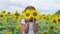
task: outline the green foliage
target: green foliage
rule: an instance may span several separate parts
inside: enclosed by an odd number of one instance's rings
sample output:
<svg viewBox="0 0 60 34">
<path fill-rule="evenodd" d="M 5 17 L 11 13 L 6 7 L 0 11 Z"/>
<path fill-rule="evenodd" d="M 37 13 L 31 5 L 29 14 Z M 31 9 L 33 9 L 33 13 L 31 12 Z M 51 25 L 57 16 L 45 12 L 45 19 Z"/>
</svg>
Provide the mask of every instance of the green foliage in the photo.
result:
<svg viewBox="0 0 60 34">
<path fill-rule="evenodd" d="M 59 15 L 60 15 L 60 10 L 59 10 L 54 14 Z"/>
<path fill-rule="evenodd" d="M 9 18 L 7 23 L 6 19 L 5 21 L 4 18 L 0 18 L 0 34 L 6 34 L 7 32 L 11 32 L 11 34 L 21 34 L 21 31 L 16 29 L 16 27 L 18 24 L 17 20 L 13 18 Z"/>
<path fill-rule="evenodd" d="M 39 29 L 37 33 L 38 34 L 60 34 L 60 24 L 56 25 L 56 24 L 48 21 L 44 21 L 39 23 L 39 28 L 37 29 Z"/>
</svg>

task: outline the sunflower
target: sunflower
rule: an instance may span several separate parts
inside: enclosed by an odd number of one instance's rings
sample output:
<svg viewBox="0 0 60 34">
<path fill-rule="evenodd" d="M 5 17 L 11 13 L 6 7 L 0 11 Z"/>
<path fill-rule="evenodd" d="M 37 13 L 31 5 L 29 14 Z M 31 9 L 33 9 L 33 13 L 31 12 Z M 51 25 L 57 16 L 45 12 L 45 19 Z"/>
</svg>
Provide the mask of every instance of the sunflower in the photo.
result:
<svg viewBox="0 0 60 34">
<path fill-rule="evenodd" d="M 30 19 L 31 15 L 31 14 L 30 10 L 26 10 L 26 12 L 22 13 L 23 18 L 26 19 Z"/>
<path fill-rule="evenodd" d="M 48 32 L 43 32 L 43 34 L 48 34 Z"/>
<path fill-rule="evenodd" d="M 23 13 L 27 11 L 22 11 L 22 13 Z M 29 11 L 29 10 L 28 9 L 28 11 Z"/>
<path fill-rule="evenodd" d="M 49 20 L 51 22 L 53 22 L 53 17 L 50 17 Z"/>
<path fill-rule="evenodd" d="M 38 11 L 36 10 L 31 10 L 32 17 L 38 19 L 39 17 L 40 16 Z"/>
<path fill-rule="evenodd" d="M 4 16 L 6 15 L 6 11 L 3 10 L 1 14 Z"/>
<path fill-rule="evenodd" d="M 51 19 L 47 18 L 48 21 Z"/>
<path fill-rule="evenodd" d="M 12 14 L 9 12 L 6 14 L 10 16 Z"/>
<path fill-rule="evenodd" d="M 44 17 L 43 16 L 40 18 L 43 22 L 44 21 Z"/>
<path fill-rule="evenodd" d="M 9 11 L 5 16 L 10 17 L 8 16 L 12 16 L 12 15 Z"/>
<path fill-rule="evenodd" d="M 20 17 L 22 16 L 18 16 L 18 20 L 17 18 L 18 22 L 19 23 L 20 23 L 22 18 Z"/>
<path fill-rule="evenodd" d="M 52 23 L 53 19 L 54 18 L 50 18 L 49 22 L 50 20 Z"/>
<path fill-rule="evenodd" d="M 1 15 L 0 14 L 0 18 L 3 18 L 5 16 Z"/>
<path fill-rule="evenodd" d="M 17 10 L 14 15 L 17 16 L 19 16 L 19 14 Z"/>
<path fill-rule="evenodd" d="M 11 16 L 17 19 L 19 15 L 20 16 L 21 15 L 17 12 L 19 11 L 17 11 Z"/>
<path fill-rule="evenodd" d="M 19 25 L 17 25 L 16 28 L 17 30 L 21 30 L 21 26 Z"/>
<path fill-rule="evenodd" d="M 46 14 L 45 16 L 42 16 L 44 20 L 47 20 Z"/>
<path fill-rule="evenodd" d="M 53 23 L 58 24 L 58 20 L 54 19 L 53 22 Z"/>
<path fill-rule="evenodd" d="M 11 34 L 11 32 L 7 32 L 6 34 Z"/>
<path fill-rule="evenodd" d="M 50 26 L 50 30 L 53 30 L 54 28 L 54 26 Z"/>
<path fill-rule="evenodd" d="M 44 16 L 46 16 L 46 14 L 41 15 Z"/>
<path fill-rule="evenodd" d="M 59 16 L 57 20 L 58 20 L 59 23 L 60 21 L 60 17 Z"/>
<path fill-rule="evenodd" d="M 53 20 L 51 16 L 49 16 L 48 15 L 47 20 L 51 22 Z"/>
</svg>

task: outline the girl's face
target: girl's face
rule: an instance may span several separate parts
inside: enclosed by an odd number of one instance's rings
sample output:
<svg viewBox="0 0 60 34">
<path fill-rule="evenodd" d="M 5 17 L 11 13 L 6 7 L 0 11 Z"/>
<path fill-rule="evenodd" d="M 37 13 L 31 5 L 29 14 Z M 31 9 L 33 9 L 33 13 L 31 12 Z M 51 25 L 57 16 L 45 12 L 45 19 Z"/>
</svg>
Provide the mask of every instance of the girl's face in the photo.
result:
<svg viewBox="0 0 60 34">
<path fill-rule="evenodd" d="M 30 10 L 36 10 L 33 6 L 29 6 L 24 9 L 27 10 L 29 9 Z M 32 18 L 28 21 L 33 22 L 33 17 L 30 17 Z"/>
<path fill-rule="evenodd" d="M 36 19 L 35 18 L 31 18 L 30 21 L 31 22 L 36 22 Z"/>
<path fill-rule="evenodd" d="M 29 19 L 29 23 L 30 22 L 33 22 L 33 18 Z M 26 20 L 24 21 L 27 22 L 28 20 Z"/>
<path fill-rule="evenodd" d="M 33 22 L 33 17 L 31 17 L 30 22 Z"/>
</svg>

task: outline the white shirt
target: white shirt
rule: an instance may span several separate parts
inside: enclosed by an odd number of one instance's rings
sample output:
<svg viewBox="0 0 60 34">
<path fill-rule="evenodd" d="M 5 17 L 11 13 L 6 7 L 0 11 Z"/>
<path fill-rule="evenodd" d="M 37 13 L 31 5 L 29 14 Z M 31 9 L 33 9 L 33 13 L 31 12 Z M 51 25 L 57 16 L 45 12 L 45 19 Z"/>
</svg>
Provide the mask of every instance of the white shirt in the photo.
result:
<svg viewBox="0 0 60 34">
<path fill-rule="evenodd" d="M 33 23 L 31 21 L 29 24 L 29 29 L 28 34 L 36 34 L 34 32 Z M 25 20 L 23 19 L 22 18 L 21 24 L 25 24 Z M 38 22 L 39 21 L 36 21 L 36 25 Z M 24 31 L 23 34 L 25 34 Z"/>
</svg>

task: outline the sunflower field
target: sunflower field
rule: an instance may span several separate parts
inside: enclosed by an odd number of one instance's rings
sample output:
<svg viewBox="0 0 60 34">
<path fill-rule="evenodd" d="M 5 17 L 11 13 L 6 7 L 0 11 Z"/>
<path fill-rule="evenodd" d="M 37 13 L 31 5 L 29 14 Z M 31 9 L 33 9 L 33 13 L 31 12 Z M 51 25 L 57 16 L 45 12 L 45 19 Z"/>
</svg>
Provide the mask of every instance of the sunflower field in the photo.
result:
<svg viewBox="0 0 60 34">
<path fill-rule="evenodd" d="M 45 15 L 45 14 L 41 15 L 39 14 L 39 12 L 35 11 L 33 9 L 31 13 L 29 12 L 29 10 L 27 10 L 26 12 L 23 11 L 23 12 L 22 12 L 23 14 L 18 13 L 18 11 L 15 12 L 14 14 L 11 14 L 10 12 L 2 11 L 0 12 L 0 34 L 21 34 L 21 25 L 20 24 L 21 24 L 21 20 L 22 20 L 22 18 L 25 18 L 25 19 L 30 19 L 31 16 L 37 19 L 39 23 L 38 23 L 38 29 L 40 29 L 38 30 L 37 34 L 60 34 L 60 15 L 51 15 L 51 14 Z M 31 15 L 30 14 L 31 14 Z M 33 14 L 33 15 L 32 15 Z M 23 15 L 23 16 L 22 16 Z"/>
</svg>

